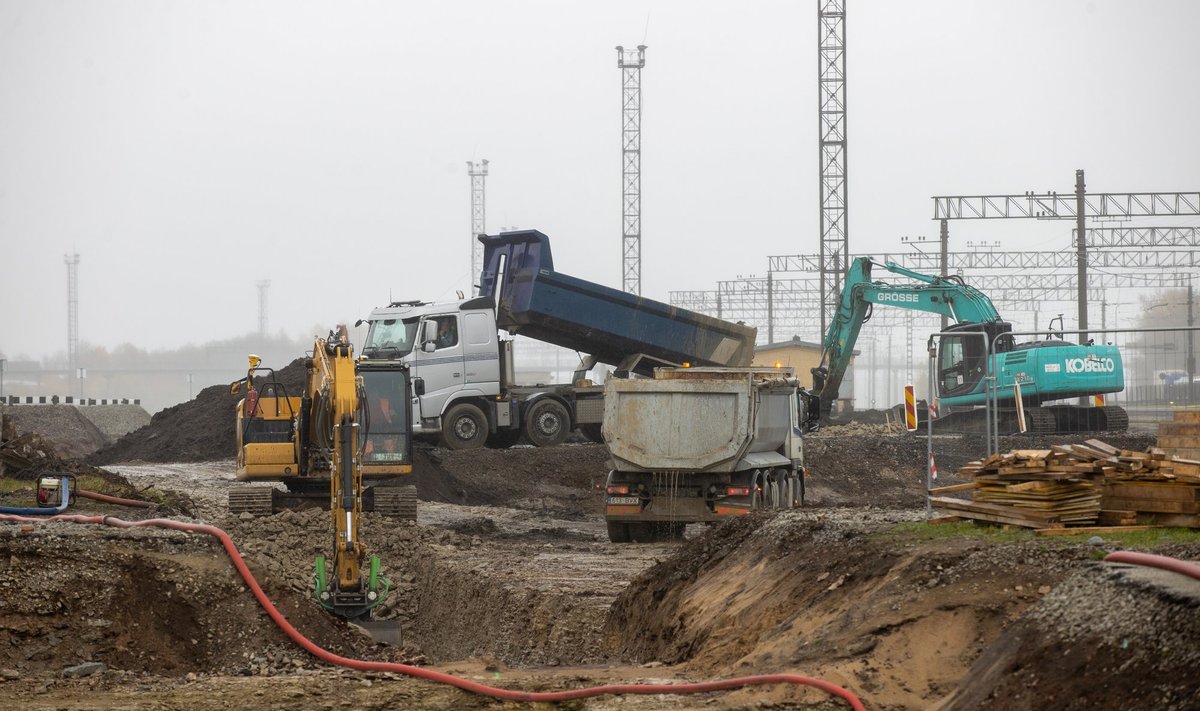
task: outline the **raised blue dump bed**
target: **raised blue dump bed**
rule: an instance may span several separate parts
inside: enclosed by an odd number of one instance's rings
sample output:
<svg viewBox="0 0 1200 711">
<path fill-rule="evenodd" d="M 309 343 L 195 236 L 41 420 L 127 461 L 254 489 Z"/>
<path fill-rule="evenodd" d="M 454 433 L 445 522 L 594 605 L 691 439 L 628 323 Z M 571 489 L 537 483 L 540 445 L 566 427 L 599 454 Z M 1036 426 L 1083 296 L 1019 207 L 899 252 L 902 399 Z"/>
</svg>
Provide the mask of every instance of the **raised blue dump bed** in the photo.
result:
<svg viewBox="0 0 1200 711">
<path fill-rule="evenodd" d="M 628 356 L 640 353 L 669 363 L 702 366 L 746 367 L 751 364 L 757 329 L 732 323 L 597 284 L 555 271 L 548 237 L 536 229 L 478 236 L 484 247 L 484 264 L 480 282 L 483 294 L 496 300 L 498 327 L 532 338 L 594 356 L 601 362 L 617 365 Z M 635 369 L 646 374 L 657 363 L 641 364 Z"/>
</svg>

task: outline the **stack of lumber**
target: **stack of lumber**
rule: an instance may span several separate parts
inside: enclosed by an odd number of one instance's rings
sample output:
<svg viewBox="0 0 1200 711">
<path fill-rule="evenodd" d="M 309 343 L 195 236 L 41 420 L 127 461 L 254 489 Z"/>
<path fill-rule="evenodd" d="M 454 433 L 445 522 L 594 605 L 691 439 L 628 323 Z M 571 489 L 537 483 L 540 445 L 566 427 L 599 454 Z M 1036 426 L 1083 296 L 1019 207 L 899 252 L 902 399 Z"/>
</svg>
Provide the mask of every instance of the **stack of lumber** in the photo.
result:
<svg viewBox="0 0 1200 711">
<path fill-rule="evenodd" d="M 1169 457 L 1181 459 L 1200 460 L 1200 410 L 1176 410 L 1172 422 L 1160 423 L 1158 429 L 1158 448 L 1162 449 Z"/>
<path fill-rule="evenodd" d="M 1162 447 L 1151 447 L 1144 452 L 1119 449 L 1094 438 L 1081 444 L 1056 445 L 1047 450 L 1013 450 L 1006 454 L 994 454 L 981 461 L 972 462 L 958 470 L 961 477 L 975 479 L 972 483 L 932 490 L 932 504 L 955 516 L 1036 528 L 1090 525 L 1123 526 L 1142 524 L 1200 527 L 1200 461 L 1170 456 Z M 972 491 L 972 502 L 940 496 L 952 491 Z"/>
<path fill-rule="evenodd" d="M 959 490 L 973 490 L 973 502 L 936 496 L 933 500 L 934 505 L 953 512 L 956 516 L 1034 528 L 1042 528 L 1072 524 L 1095 524 L 1099 519 L 1101 507 L 1101 489 L 1097 480 L 1101 476 L 1090 467 L 1079 467 L 1079 460 L 1067 453 L 1053 449 L 1038 450 L 1013 450 L 1005 454 L 994 454 L 982 461 L 970 463 L 959 470 L 959 476 L 975 478 L 973 485 L 962 485 Z"/>
</svg>

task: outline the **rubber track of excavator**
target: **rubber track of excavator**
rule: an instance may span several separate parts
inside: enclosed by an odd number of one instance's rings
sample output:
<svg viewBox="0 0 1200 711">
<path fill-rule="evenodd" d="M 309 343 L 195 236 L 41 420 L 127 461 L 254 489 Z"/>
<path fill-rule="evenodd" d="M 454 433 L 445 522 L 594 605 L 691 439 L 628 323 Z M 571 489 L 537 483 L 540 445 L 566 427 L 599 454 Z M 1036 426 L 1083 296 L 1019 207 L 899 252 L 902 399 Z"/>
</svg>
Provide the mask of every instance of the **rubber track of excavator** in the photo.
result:
<svg viewBox="0 0 1200 711">
<path fill-rule="evenodd" d="M 275 489 L 271 487 L 253 486 L 231 488 L 228 495 L 228 503 L 229 511 L 233 514 L 248 513 L 255 516 L 267 516 L 275 513 Z"/>
<path fill-rule="evenodd" d="M 374 504 L 373 508 L 374 512 L 402 520 L 415 522 L 417 518 L 417 497 L 416 488 L 412 486 L 374 486 L 373 490 Z"/>
<path fill-rule="evenodd" d="M 1124 408 L 1117 406 L 1104 406 L 1102 409 L 1106 421 L 1105 430 L 1113 432 L 1122 432 L 1127 431 L 1129 422 L 1128 414 Z"/>
</svg>

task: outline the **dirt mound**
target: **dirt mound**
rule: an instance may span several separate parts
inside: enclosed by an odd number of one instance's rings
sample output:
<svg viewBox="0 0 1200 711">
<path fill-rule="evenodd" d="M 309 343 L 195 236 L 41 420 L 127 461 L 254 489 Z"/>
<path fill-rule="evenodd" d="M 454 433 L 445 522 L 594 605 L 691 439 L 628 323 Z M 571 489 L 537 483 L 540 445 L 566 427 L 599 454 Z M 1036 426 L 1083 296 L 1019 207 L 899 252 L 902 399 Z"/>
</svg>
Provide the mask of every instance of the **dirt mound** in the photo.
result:
<svg viewBox="0 0 1200 711">
<path fill-rule="evenodd" d="M 0 666 L 26 673 L 53 672 L 84 661 L 100 661 L 114 669 L 181 675 L 196 670 L 241 674 L 262 673 L 257 668 L 314 666 L 310 658 L 298 652 L 256 606 L 215 541 L 179 533 L 151 531 L 121 532 L 59 524 L 41 524 L 27 531 L 17 527 L 0 527 L 0 566 L 6 570 L 0 585 L 6 605 L 0 610 Z M 260 580 L 282 611 L 314 640 L 341 652 L 381 659 L 389 654 L 303 598 L 303 594 L 265 574 Z M 253 559 L 251 568 L 262 568 Z"/>
<path fill-rule="evenodd" d="M 1078 710 L 1124 706 L 1121 701 L 1136 701 L 1138 708 L 1193 709 L 1200 696 L 1200 631 L 1200 583 L 1173 573 L 1095 563 L 1055 589 L 1008 629 L 980 656 L 959 688 L 938 708 L 944 711 L 975 709 L 1037 709 L 1049 707 Z"/>
<path fill-rule="evenodd" d="M 796 670 L 854 688 L 879 708 L 926 708 L 948 695 L 966 675 L 973 660 L 1014 618 L 1091 559 L 1091 549 L 1077 543 L 1040 540 L 1006 540 L 1003 533 L 972 533 L 974 527 L 962 526 L 945 538 L 911 524 L 895 524 L 895 514 L 864 514 L 863 510 L 823 509 L 733 519 L 687 543 L 673 557 L 641 574 L 614 603 L 605 631 L 614 655 L 644 662 L 682 663 L 694 673 L 751 673 Z M 753 699 L 790 703 L 807 697 L 781 689 Z M 1097 660 L 1097 670 L 1114 666 Z"/>
<path fill-rule="evenodd" d="M 416 485 L 420 499 L 473 506 L 494 505 L 556 514 L 561 517 L 574 518 L 603 512 L 603 502 L 600 492 L 608 472 L 608 454 L 605 446 L 596 444 L 562 445 L 544 448 L 524 447 L 451 451 L 418 443 L 414 451 L 414 474 L 400 482 Z"/>
<path fill-rule="evenodd" d="M 913 507 L 923 505 L 928 457 L 928 441 L 924 435 L 909 433 L 889 433 L 876 426 L 851 424 L 826 428 L 805 438 L 805 462 L 810 474 L 806 482 L 806 501 L 819 505 L 860 505 Z M 934 437 L 934 449 L 940 484 L 951 484 L 961 481 L 954 476 L 957 469 L 968 462 L 985 457 L 987 446 L 982 436 L 945 435 Z M 1093 434 L 1063 434 L 1061 435 L 1006 437 L 1000 439 L 1001 452 L 1016 448 L 1033 449 L 1049 448 L 1053 444 L 1079 443 L 1097 436 Z M 1143 433 L 1109 433 L 1098 437 L 1104 441 L 1119 448 L 1142 451 L 1155 443 L 1154 435 Z"/>
<path fill-rule="evenodd" d="M 200 391 L 194 399 L 160 411 L 151 418 L 150 422 L 89 457 L 89 462 L 99 465 L 123 462 L 183 462 L 208 461 L 233 458 L 236 454 L 235 407 L 244 394 L 231 395 L 227 385 L 214 385 Z M 288 395 L 294 397 L 302 394 L 306 375 L 303 359 L 298 359 L 275 373 Z M 259 389 L 263 383 L 256 379 Z"/>
<path fill-rule="evenodd" d="M 80 457 L 88 455 L 107 445 L 111 440 L 73 405 L 23 405 L 19 406 L 0 406 L 0 415 L 6 416 L 13 424 L 18 434 L 34 433 L 49 441 L 56 450 L 65 456 Z"/>
</svg>

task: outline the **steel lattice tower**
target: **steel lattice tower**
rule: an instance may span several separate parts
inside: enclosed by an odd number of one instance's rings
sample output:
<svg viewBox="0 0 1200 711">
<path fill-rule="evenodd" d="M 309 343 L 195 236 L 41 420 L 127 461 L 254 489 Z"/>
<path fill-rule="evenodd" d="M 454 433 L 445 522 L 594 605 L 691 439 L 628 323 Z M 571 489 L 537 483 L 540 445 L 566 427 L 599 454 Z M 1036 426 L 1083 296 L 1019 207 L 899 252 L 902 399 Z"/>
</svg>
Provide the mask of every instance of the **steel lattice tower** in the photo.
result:
<svg viewBox="0 0 1200 711">
<path fill-rule="evenodd" d="M 641 88 L 641 70 L 645 64 L 645 45 L 638 45 L 636 49 L 627 51 L 621 46 L 616 47 L 618 54 L 618 65 L 622 73 L 622 154 L 623 254 L 623 291 L 640 295 L 641 218 L 640 163 Z"/>
<path fill-rule="evenodd" d="M 79 253 L 64 256 L 64 262 L 67 267 L 68 295 L 67 301 L 68 321 L 68 344 L 67 353 L 71 377 L 75 377 L 76 370 L 79 366 L 78 306 L 78 295 L 77 270 L 80 259 Z"/>
<path fill-rule="evenodd" d="M 820 270 L 821 338 L 825 336 L 827 324 L 838 304 L 846 257 L 849 253 L 848 223 L 846 89 L 845 0 L 820 0 L 818 7 L 818 48 L 820 199 Z"/>
<path fill-rule="evenodd" d="M 270 280 L 260 280 L 255 283 L 258 290 L 259 313 L 258 330 L 260 336 L 266 336 L 268 329 L 268 291 L 271 283 Z"/>
<path fill-rule="evenodd" d="M 488 174 L 489 160 L 483 159 L 478 163 L 467 161 L 468 171 L 471 182 L 471 245 L 470 249 L 471 259 L 470 263 L 472 291 L 474 293 L 475 283 L 479 278 L 482 270 L 483 246 L 476 237 L 486 233 L 485 180 Z"/>
</svg>

